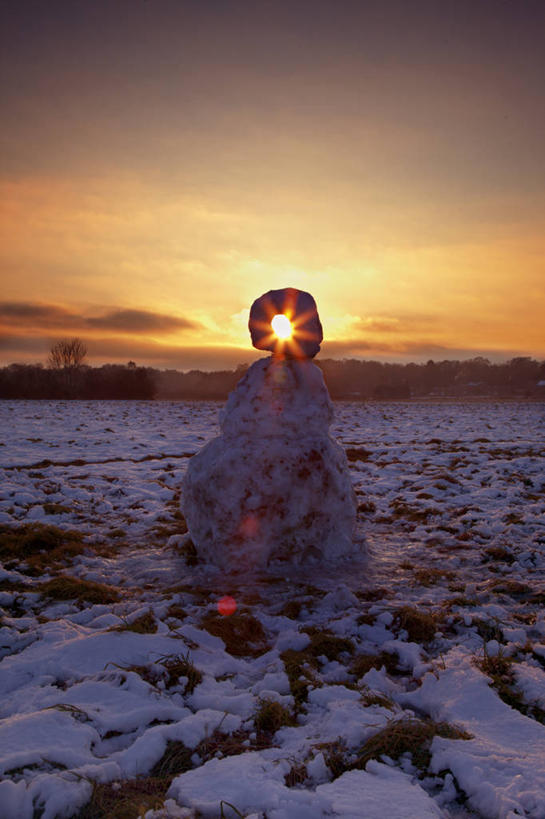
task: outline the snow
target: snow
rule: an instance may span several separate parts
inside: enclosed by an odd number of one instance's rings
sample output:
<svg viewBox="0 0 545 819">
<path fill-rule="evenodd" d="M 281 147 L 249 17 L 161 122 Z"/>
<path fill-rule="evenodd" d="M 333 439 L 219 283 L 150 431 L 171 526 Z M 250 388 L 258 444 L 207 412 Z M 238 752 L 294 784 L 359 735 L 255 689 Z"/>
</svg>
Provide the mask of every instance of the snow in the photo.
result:
<svg viewBox="0 0 545 819">
<path fill-rule="evenodd" d="M 410 777 L 400 771 L 377 762 L 370 761 L 365 771 L 348 771 L 333 782 L 318 786 L 317 796 L 330 802 L 330 808 L 336 815 L 352 819 L 364 816 L 368 819 L 384 819 L 386 806 L 395 806 L 395 819 L 434 819 L 441 816 L 439 808 L 420 786 L 412 782 Z"/>
<path fill-rule="evenodd" d="M 463 742 L 435 737 L 432 747 L 432 770 L 439 771 L 448 768 L 454 775 L 475 808 L 485 817 L 505 817 L 522 806 L 524 816 L 545 817 L 545 727 L 511 708 L 499 698 L 489 686 L 486 677 L 473 665 L 471 657 L 461 649 L 454 647 L 445 658 L 445 669 L 438 678 L 433 674 L 426 674 L 418 691 L 399 697 L 402 702 L 424 709 L 436 720 L 454 723 L 470 732 L 474 738 Z"/>
<path fill-rule="evenodd" d="M 243 755 L 208 762 L 200 768 L 182 775 L 174 780 L 169 792 L 179 803 L 197 809 L 205 817 L 217 817 L 217 805 L 222 801 L 232 803 L 240 812 L 265 811 L 267 816 L 276 819 L 291 819 L 295 817 L 314 819 L 333 815 L 354 819 L 364 816 L 368 819 L 383 819 L 386 805 L 395 804 L 395 819 L 436 819 L 441 816 L 440 809 L 420 786 L 411 782 L 410 776 L 380 763 L 368 763 L 368 770 L 346 772 L 334 782 L 318 785 L 314 791 L 290 789 L 282 781 L 289 767 L 284 761 L 268 760 L 265 754 L 248 753 Z"/>
<path fill-rule="evenodd" d="M 142 809 L 147 819 L 220 815 L 222 799 L 255 819 L 381 816 L 505 819 L 545 817 L 545 544 L 544 403 L 412 402 L 337 405 L 330 433 L 347 451 L 350 474 L 360 507 L 357 534 L 365 537 L 369 553 L 326 565 L 285 566 L 245 573 L 199 564 L 188 567 L 183 552 L 187 540 L 178 511 L 183 480 L 190 457 L 218 435 L 218 404 L 131 402 L 0 402 L 0 526 L 16 527 L 34 521 L 82 532 L 84 550 L 61 561 L 58 555 L 38 571 L 22 557 L 6 558 L 0 572 L 0 798 L 2 819 L 75 817 L 92 796 L 94 782 L 108 789 L 135 777 L 148 777 L 173 742 L 189 751 L 189 769 L 173 773 L 156 810 Z M 428 770 L 418 770 L 411 755 L 369 761 L 363 770 L 354 766 L 363 744 L 392 721 L 407 718 L 444 721 L 468 733 L 471 739 L 432 738 Z M 261 653 L 252 646 L 229 653 L 230 642 L 206 630 L 206 618 L 217 616 L 217 602 L 228 593 L 237 600 L 237 617 L 256 617 L 265 632 Z M 121 594 L 116 603 L 94 603 L 46 598 L 41 583 L 60 574 L 111 585 Z M 485 659 L 511 662 L 511 690 L 524 707 L 507 704 L 479 665 Z M 293 722 L 263 736 L 253 722 L 257 710 L 267 700 L 286 706 Z M 351 641 L 353 648 L 328 657 L 326 648 L 313 652 L 311 629 Z M 403 606 L 431 616 L 436 635 L 420 637 L 399 614 Z M 296 705 L 285 660 L 300 656 L 302 681 L 309 687 L 302 708 Z M 186 672 L 170 680 L 167 663 L 186 658 L 203 675 L 192 690 Z M 144 633 L 131 630 L 149 612 L 155 625 Z M 356 675 L 354 662 L 364 654 L 377 660 Z M 348 770 L 330 768 L 331 751 L 336 748 Z M 306 771 L 292 783 L 291 769 Z"/>
</svg>

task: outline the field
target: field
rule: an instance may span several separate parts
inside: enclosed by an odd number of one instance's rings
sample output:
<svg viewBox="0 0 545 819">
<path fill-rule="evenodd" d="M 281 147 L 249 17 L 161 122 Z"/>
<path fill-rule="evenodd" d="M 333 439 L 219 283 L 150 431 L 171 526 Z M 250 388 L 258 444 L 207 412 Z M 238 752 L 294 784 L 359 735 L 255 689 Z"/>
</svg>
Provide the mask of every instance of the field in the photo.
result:
<svg viewBox="0 0 545 819">
<path fill-rule="evenodd" d="M 197 562 L 180 509 L 180 486 L 190 456 L 218 432 L 216 403 L 4 401 L 0 403 L 0 775 L 0 803 L 4 819 L 70 817 L 263 817 L 267 819 L 479 817 L 545 817 L 545 409 L 544 403 L 455 402 L 339 403 L 332 434 L 344 445 L 358 499 L 358 535 L 362 543 L 362 560 L 332 568 L 279 571 L 252 577 L 223 574 Z M 218 614 L 218 601 L 229 594 L 239 606 L 231 617 Z"/>
</svg>

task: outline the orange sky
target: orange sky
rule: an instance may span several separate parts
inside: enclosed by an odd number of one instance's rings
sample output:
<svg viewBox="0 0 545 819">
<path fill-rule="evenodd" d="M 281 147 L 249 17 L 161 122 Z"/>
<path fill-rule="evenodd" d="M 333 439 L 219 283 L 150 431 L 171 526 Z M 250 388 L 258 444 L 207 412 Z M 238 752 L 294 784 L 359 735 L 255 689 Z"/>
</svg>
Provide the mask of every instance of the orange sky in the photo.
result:
<svg viewBox="0 0 545 819">
<path fill-rule="evenodd" d="M 526 354 L 544 359 L 545 114 L 543 105 L 545 6 L 536 0 L 459 2 L 238 2 L 167 0 L 52 0 L 48 3 L 25 0 L 2 6 L 3 163 L 0 175 L 1 225 L 0 362 L 44 360 L 53 339 L 77 335 L 86 341 L 92 363 L 121 360 L 181 369 L 230 367 L 253 358 L 246 325 L 251 301 L 267 289 L 290 286 L 308 290 L 315 296 L 324 328 L 323 356 L 418 360 L 487 356 L 495 360 Z"/>
</svg>

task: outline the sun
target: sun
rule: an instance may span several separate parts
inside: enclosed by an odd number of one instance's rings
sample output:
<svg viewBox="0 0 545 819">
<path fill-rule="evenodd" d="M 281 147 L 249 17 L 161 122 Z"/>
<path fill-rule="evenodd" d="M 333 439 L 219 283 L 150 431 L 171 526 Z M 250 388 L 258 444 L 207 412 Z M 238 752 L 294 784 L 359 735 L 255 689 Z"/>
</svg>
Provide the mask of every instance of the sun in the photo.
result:
<svg viewBox="0 0 545 819">
<path fill-rule="evenodd" d="M 271 321 L 272 328 L 279 339 L 288 339 L 291 337 L 293 330 L 292 324 L 288 317 L 284 314 L 276 314 Z"/>
</svg>

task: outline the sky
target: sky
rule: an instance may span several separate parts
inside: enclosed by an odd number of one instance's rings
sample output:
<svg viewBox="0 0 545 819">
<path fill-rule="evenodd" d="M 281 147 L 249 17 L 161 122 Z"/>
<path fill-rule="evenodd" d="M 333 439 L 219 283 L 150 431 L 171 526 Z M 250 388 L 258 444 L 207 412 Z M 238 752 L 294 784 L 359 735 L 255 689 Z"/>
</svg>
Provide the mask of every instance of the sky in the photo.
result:
<svg viewBox="0 0 545 819">
<path fill-rule="evenodd" d="M 522 354 L 545 359 L 545 2 L 537 0 L 99 0 L 6 0 L 1 4 L 0 363 L 45 361 L 52 342 L 77 336 L 87 343 L 89 363 L 128 362 L 183 370 L 229 368 L 255 359 L 246 323 L 252 301 L 270 288 L 297 287 L 315 296 L 324 330 L 321 357 L 416 361 L 487 357 L 494 362 Z"/>
</svg>

